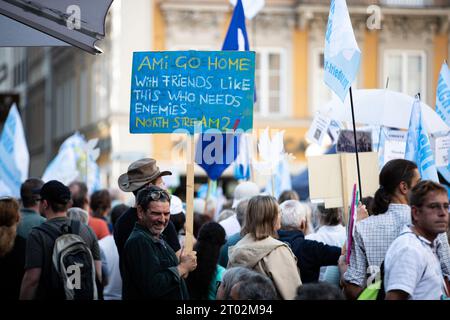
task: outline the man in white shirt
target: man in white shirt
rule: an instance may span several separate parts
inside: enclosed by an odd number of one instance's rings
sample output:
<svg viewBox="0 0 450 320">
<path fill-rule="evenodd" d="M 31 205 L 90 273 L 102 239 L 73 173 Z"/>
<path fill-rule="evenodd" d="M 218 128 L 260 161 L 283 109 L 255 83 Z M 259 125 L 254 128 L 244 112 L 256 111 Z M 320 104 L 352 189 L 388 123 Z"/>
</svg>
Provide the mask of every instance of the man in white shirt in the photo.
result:
<svg viewBox="0 0 450 320">
<path fill-rule="evenodd" d="M 406 226 L 389 248 L 386 254 L 384 284 L 387 300 L 437 300 L 448 294 L 447 284 L 442 273 L 439 259 L 435 252 L 441 243 L 437 236 L 447 230 L 449 219 L 449 204 L 447 190 L 441 185 L 431 181 L 420 181 L 411 191 L 410 198 L 412 225 Z"/>
</svg>

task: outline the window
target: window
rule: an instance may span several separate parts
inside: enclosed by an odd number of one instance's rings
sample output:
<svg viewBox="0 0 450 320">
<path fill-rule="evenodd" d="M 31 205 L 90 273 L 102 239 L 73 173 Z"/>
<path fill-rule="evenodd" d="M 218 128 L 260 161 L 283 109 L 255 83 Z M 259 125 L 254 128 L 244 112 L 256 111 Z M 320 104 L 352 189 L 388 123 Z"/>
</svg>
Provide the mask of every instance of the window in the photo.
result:
<svg viewBox="0 0 450 320">
<path fill-rule="evenodd" d="M 275 115 L 282 116 L 287 116 L 288 114 L 286 98 L 287 97 L 286 88 L 286 59 L 284 49 L 270 49 L 266 48 L 256 50 L 256 65 L 255 80 L 257 100 L 255 104 L 255 114 L 263 116 L 271 116 Z"/>
<path fill-rule="evenodd" d="M 415 96 L 417 93 L 421 93 L 421 100 L 426 101 L 426 76 L 427 72 L 426 67 L 426 54 L 422 51 L 389 50 L 385 52 L 384 73 L 384 82 L 389 77 L 388 89 L 405 93 L 411 96 Z"/>
<path fill-rule="evenodd" d="M 79 92 L 80 106 L 80 127 L 83 127 L 89 124 L 88 119 L 88 112 L 89 114 L 88 103 L 89 103 L 88 98 L 89 89 L 88 76 L 87 70 L 86 68 L 82 68 L 80 72 L 79 81 L 79 86 L 80 94 Z"/>
<path fill-rule="evenodd" d="M 13 66 L 14 64 L 13 71 L 13 83 L 14 87 L 18 86 L 27 81 L 27 66 L 26 53 L 26 49 L 22 48 L 12 48 L 14 49 L 13 54 L 14 54 L 13 59 L 14 59 Z"/>
<path fill-rule="evenodd" d="M 312 98 L 311 109 L 311 115 L 314 116 L 316 112 L 332 99 L 332 92 L 329 88 L 324 81 L 324 49 L 320 48 L 313 51 L 313 57 L 312 61 L 313 65 L 312 70 L 312 77 L 313 91 L 311 96 Z"/>
<path fill-rule="evenodd" d="M 75 92 L 76 89 L 74 76 L 69 73 L 69 68 L 64 70 L 60 70 L 60 73 L 56 76 L 55 105 L 54 103 L 55 111 L 55 137 L 59 138 L 70 133 L 76 129 L 77 109 L 75 102 L 76 97 Z"/>
</svg>

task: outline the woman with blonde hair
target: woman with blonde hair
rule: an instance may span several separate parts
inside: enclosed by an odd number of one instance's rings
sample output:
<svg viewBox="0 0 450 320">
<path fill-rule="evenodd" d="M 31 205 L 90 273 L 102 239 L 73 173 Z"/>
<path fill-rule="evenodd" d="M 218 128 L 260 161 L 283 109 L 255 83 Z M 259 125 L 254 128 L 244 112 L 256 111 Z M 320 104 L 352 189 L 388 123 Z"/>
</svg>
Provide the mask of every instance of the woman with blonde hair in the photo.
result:
<svg viewBox="0 0 450 320">
<path fill-rule="evenodd" d="M 277 232 L 281 227 L 281 211 L 275 198 L 265 195 L 259 195 L 250 199 L 246 212 L 245 223 L 241 233 L 243 237 L 237 244 L 229 249 L 229 260 L 228 267 L 243 266 L 254 270 L 269 277 L 273 282 L 279 296 L 285 300 L 291 300 L 295 298 L 298 287 L 302 284 L 299 271 L 297 267 L 296 258 L 287 244 L 276 239 L 278 237 Z"/>
<path fill-rule="evenodd" d="M 17 226 L 20 219 L 19 204 L 13 197 L 0 197 L 0 301 L 5 299 L 12 300 L 10 299 L 17 300 L 19 297 L 21 283 L 24 272 L 26 241 L 23 237 L 17 235 Z"/>
</svg>

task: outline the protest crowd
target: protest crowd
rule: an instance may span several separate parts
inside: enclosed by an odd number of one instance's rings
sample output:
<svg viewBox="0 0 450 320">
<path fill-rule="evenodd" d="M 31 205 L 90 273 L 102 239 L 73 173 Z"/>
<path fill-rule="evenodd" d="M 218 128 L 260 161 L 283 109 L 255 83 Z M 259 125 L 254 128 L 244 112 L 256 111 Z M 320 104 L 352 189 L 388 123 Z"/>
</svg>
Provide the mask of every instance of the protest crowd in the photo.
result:
<svg viewBox="0 0 450 320">
<path fill-rule="evenodd" d="M 344 208 L 329 209 L 300 199 L 295 191 L 285 190 L 278 199 L 264 192 L 253 182 L 245 181 L 236 186 L 233 199 L 228 199 L 216 215 L 213 201 L 209 209 L 204 199 L 196 198 L 202 205 L 194 208 L 195 224 L 193 252 L 183 251 L 183 240 L 186 236 L 185 223 L 185 207 L 180 198 L 168 192 L 163 179 L 170 171 L 160 171 L 155 159 L 145 158 L 132 163 L 118 181 L 119 188 L 136 196 L 134 205 L 129 206 L 113 198 L 107 189 L 90 193 L 84 183 L 76 181 L 67 186 L 55 180 L 45 182 L 32 177 L 21 184 L 20 199 L 5 197 L 0 198 L 0 296 L 4 299 L 96 299 L 115 300 L 128 299 L 223 300 L 362 299 L 375 293 L 376 299 L 439 299 L 448 296 L 448 276 L 450 272 L 450 253 L 448 237 L 449 203 L 447 189 L 438 183 L 421 179 L 415 162 L 399 159 L 388 161 L 379 174 L 380 187 L 368 204 L 371 214 L 361 202 L 358 206 L 353 240 L 348 260 L 346 244 L 347 237 L 342 214 Z M 70 278 L 78 273 L 66 266 L 74 262 L 80 266 L 81 278 Z M 378 289 L 372 286 L 381 279 Z"/>
<path fill-rule="evenodd" d="M 85 180 L 80 176 L 69 181 L 51 178 L 48 172 L 64 171 L 56 161 L 50 163 L 50 170 L 41 177 L 18 179 L 12 170 L 0 172 L 0 195 L 7 176 L 9 182 L 19 181 L 20 195 L 0 196 L 0 300 L 313 300 L 448 300 L 450 296 L 449 196 L 450 166 L 446 147 L 446 165 L 436 165 L 427 131 L 442 125 L 450 133 L 450 72 L 445 62 L 439 77 L 447 79 L 447 94 L 437 95 L 436 111 L 426 109 L 419 96 L 404 98 L 409 109 L 396 118 L 409 118 L 409 127 L 380 125 L 377 131 L 357 135 L 353 114 L 353 130 L 340 126 L 340 139 L 332 135 L 331 112 L 325 122 L 313 119 L 308 139 L 319 145 L 327 133 L 338 155 L 321 155 L 308 162 L 309 196 L 302 198 L 294 188 L 283 183 L 283 172 L 290 178 L 289 169 L 281 169 L 288 159 L 284 151 L 283 132 L 270 139 L 267 128 L 258 144 L 259 156 L 272 163 L 267 186 L 263 189 L 250 174 L 241 176 L 234 188 L 226 193 L 213 193 L 209 187 L 220 178 L 230 164 L 252 156 L 243 152 L 224 164 L 194 160 L 208 175 L 208 192 L 202 192 L 194 182 L 194 161 L 188 162 L 185 187 L 176 192 L 164 182 L 175 172 L 175 165 L 164 171 L 158 153 L 140 155 L 127 162 L 128 167 L 108 189 L 88 182 L 88 171 L 96 166 L 91 143 L 84 141 L 78 133 L 66 140 L 58 155 L 68 150 L 83 149 L 85 166 Z M 159 128 L 155 120 L 140 118 L 142 109 L 132 108 L 142 104 L 144 94 L 131 95 L 130 133 L 171 133 L 171 129 L 186 125 L 189 140 L 194 146 L 194 134 L 221 137 L 217 153 L 227 154 L 230 141 L 246 138 L 235 129 L 252 129 L 253 121 L 255 54 L 249 51 L 242 2 L 238 0 L 222 52 L 189 51 L 189 63 L 180 66 L 171 62 L 187 59 L 186 52 L 134 52 L 132 79 L 162 76 L 168 81 L 167 71 L 175 78 L 198 71 L 200 79 L 233 79 L 238 104 L 222 118 L 234 129 L 218 133 L 192 132 L 195 118 L 163 118 Z M 347 97 L 357 74 L 361 52 L 356 44 L 345 0 L 331 1 L 324 56 L 325 83 L 334 91 L 342 109 L 349 107 Z M 214 124 L 225 87 L 203 101 L 209 113 L 201 116 Z M 221 69 L 219 61 L 230 62 L 229 73 L 207 73 L 200 62 L 223 57 L 210 69 Z M 404 136 L 403 154 L 388 154 L 389 140 L 393 133 Z M 319 191 L 331 189 L 345 189 L 349 183 L 354 186 L 351 203 L 346 190 L 328 197 Z M 195 153 L 203 157 L 212 139 L 198 139 Z M 338 158 L 341 173 L 332 171 L 330 162 L 317 168 L 317 162 Z M 148 85 L 141 81 L 132 82 L 132 90 L 138 92 Z M 357 175 L 352 177 L 348 163 L 355 165 L 352 153 L 356 153 Z M 18 123 L 7 120 L 3 132 L 7 135 Z M 8 164 L 3 155 L 3 144 L 0 138 L 0 169 Z M 199 114 L 199 107 L 185 104 L 189 115 Z M 168 86 L 161 99 L 182 89 Z M 358 149 L 369 161 L 365 167 L 358 157 Z M 369 102 L 365 107 L 358 99 L 360 110 L 373 108 Z M 370 140 L 373 132 L 380 137 L 378 142 Z M 245 51 L 238 45 L 238 38 L 245 42 Z M 388 101 L 387 93 L 383 91 L 383 101 Z M 21 119 L 15 106 L 11 110 Z M 175 70 L 165 70 L 166 64 Z M 155 146 L 165 150 L 170 146 Z"/>
</svg>

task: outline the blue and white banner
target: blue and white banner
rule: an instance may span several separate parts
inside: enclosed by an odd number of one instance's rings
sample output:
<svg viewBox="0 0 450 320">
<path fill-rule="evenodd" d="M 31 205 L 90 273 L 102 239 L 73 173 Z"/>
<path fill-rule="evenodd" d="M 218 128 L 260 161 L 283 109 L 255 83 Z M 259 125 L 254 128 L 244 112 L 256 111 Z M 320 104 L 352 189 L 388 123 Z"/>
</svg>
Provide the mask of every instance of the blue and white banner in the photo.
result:
<svg viewBox="0 0 450 320">
<path fill-rule="evenodd" d="M 98 140 L 91 140 L 87 142 L 83 136 L 77 132 L 65 140 L 61 146 L 57 155 L 48 165 L 42 177 L 45 182 L 52 180 L 57 180 L 67 185 L 76 180 L 85 182 L 88 188 L 89 194 L 101 188 L 100 175 L 100 171 L 96 161 L 99 155 L 99 150 L 95 148 Z"/>
<path fill-rule="evenodd" d="M 351 85 L 355 79 L 359 69 L 361 57 L 361 52 L 357 44 L 354 34 L 347 6 L 345 0 L 332 0 L 330 7 L 328 22 L 325 38 L 324 67 L 325 74 L 324 78 L 326 85 L 330 87 L 340 98 L 344 102 L 345 99 Z"/>
<path fill-rule="evenodd" d="M 11 196 L 16 198 L 20 198 L 20 188 L 22 183 L 28 178 L 29 164 L 29 155 L 21 118 L 16 105 L 14 104 L 10 109 L 8 116 L 4 125 L 0 140 L 0 196 Z"/>
<path fill-rule="evenodd" d="M 417 97 L 412 108 L 410 121 L 406 145 L 405 159 L 413 161 L 417 164 L 422 180 L 431 180 L 439 183 L 434 157 L 429 138 L 423 124 L 420 101 Z"/>
<path fill-rule="evenodd" d="M 446 124 L 450 126 L 450 71 L 447 64 L 443 62 L 440 72 L 437 86 L 436 97 L 436 106 L 435 110 L 438 115 L 443 119 Z M 439 172 L 449 183 L 450 181 L 450 165 L 448 166 L 437 167 Z"/>
<path fill-rule="evenodd" d="M 446 63 L 443 63 L 439 76 L 436 95 L 436 113 L 443 119 L 446 124 L 450 126 L 450 72 L 448 67 Z"/>
</svg>

